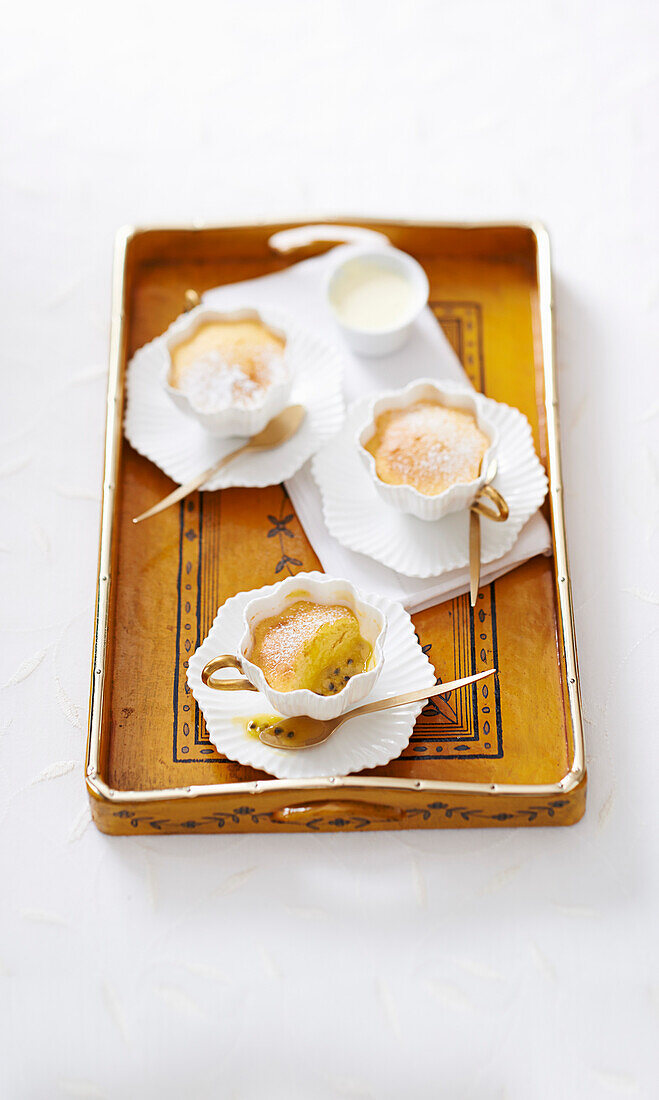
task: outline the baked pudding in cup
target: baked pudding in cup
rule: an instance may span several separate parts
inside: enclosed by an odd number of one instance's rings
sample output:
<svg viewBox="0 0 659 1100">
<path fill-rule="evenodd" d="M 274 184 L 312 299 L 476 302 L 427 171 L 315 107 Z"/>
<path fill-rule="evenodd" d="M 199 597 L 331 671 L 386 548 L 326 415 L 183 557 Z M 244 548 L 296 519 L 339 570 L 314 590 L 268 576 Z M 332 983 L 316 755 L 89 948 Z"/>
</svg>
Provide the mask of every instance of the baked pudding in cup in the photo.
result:
<svg viewBox="0 0 659 1100">
<path fill-rule="evenodd" d="M 283 330 L 272 325 L 257 311 L 248 309 L 224 312 L 201 305 L 183 316 L 169 329 L 166 337 L 167 361 L 163 369 L 162 385 L 178 408 L 196 419 L 206 431 L 215 436 L 251 436 L 261 431 L 269 421 L 286 406 L 292 386 L 292 374 L 287 354 L 287 338 Z"/>
<path fill-rule="evenodd" d="M 288 717 L 303 715 L 321 719 L 337 717 L 356 706 L 374 688 L 383 666 L 386 617 L 347 581 L 327 577 L 322 574 L 297 574 L 250 601 L 243 612 L 244 629 L 236 655 L 225 654 L 207 663 L 202 673 L 203 683 L 220 690 L 257 690 L 263 693 L 275 712 Z M 237 669 L 244 675 L 240 678 L 219 676 L 218 671 L 228 667 Z"/>
<path fill-rule="evenodd" d="M 357 435 L 358 450 L 380 496 L 395 508 L 425 520 L 435 520 L 456 511 L 469 508 L 484 485 L 488 466 L 496 451 L 498 432 L 482 411 L 477 395 L 457 385 L 422 379 L 412 383 L 402 390 L 384 393 L 371 402 L 367 419 Z"/>
</svg>

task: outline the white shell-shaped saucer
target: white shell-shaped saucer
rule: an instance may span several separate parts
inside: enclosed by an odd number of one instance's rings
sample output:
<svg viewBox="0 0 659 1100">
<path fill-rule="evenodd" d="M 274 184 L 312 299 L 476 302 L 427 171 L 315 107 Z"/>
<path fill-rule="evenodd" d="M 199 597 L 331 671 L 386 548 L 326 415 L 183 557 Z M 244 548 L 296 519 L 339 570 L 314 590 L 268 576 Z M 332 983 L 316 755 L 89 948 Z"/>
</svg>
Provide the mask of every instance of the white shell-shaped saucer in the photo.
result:
<svg viewBox="0 0 659 1100">
<path fill-rule="evenodd" d="M 296 435 L 276 449 L 243 455 L 231 462 L 203 486 L 206 491 L 235 486 L 264 487 L 288 479 L 308 460 L 315 451 L 337 433 L 343 421 L 345 411 L 342 390 L 343 361 L 338 350 L 278 311 L 260 310 L 270 323 L 286 332 L 288 356 L 294 379 L 290 402 L 302 404 L 306 410 L 305 418 Z M 143 346 L 135 353 L 127 368 L 127 398 L 124 428 L 129 443 L 140 453 L 152 461 L 176 482 L 183 485 L 245 442 L 245 437 L 216 438 L 205 431 L 198 423 L 175 406 L 161 385 L 163 366 L 168 360 L 166 333 Z"/>
<path fill-rule="evenodd" d="M 265 695 L 275 712 L 287 716 L 307 715 L 321 720 L 334 718 L 355 707 L 375 686 L 383 667 L 383 649 L 387 626 L 386 617 L 381 610 L 369 603 L 349 581 L 332 578 L 320 573 L 299 573 L 279 583 L 273 592 L 257 597 L 246 606 L 244 612 L 244 629 L 238 652 L 246 677 Z M 322 696 L 306 689 L 284 692 L 273 689 L 268 683 L 261 668 L 248 660 L 246 653 L 252 640 L 254 627 L 263 619 L 282 612 L 293 603 L 307 599 L 322 605 L 338 604 L 348 606 L 359 620 L 361 636 L 373 646 L 372 666 L 364 672 L 353 676 L 344 688 L 336 695 Z"/>
<path fill-rule="evenodd" d="M 364 398 L 352 405 L 341 431 L 315 455 L 311 469 L 321 492 L 324 520 L 331 534 L 344 546 L 374 559 L 406 576 L 426 578 L 466 566 L 469 560 L 469 509 L 451 513 L 432 524 L 393 508 L 379 495 L 355 445 L 355 435 L 364 422 L 371 398 Z M 547 490 L 547 478 L 535 452 L 529 421 L 520 411 L 477 394 L 476 399 L 497 431 L 499 438 L 497 449 L 498 473 L 492 484 L 506 499 L 510 512 L 507 522 L 495 523 L 483 517 L 481 523 L 481 559 L 484 564 L 499 559 L 513 546 L 523 526 L 542 504 Z"/>
<path fill-rule="evenodd" d="M 384 501 L 392 507 L 424 520 L 433 521 L 456 511 L 470 507 L 484 482 L 489 464 L 496 452 L 498 433 L 474 391 L 468 390 L 458 383 L 441 383 L 428 378 L 416 380 L 402 390 L 385 392 L 372 400 L 363 427 L 357 432 L 355 444 L 377 491 Z M 391 485 L 381 480 L 377 474 L 374 456 L 365 447 L 376 431 L 375 419 L 388 410 L 405 408 L 421 400 L 437 402 L 446 407 L 472 413 L 480 430 L 488 437 L 490 443 L 481 463 L 480 476 L 472 481 L 454 484 L 442 492 L 432 495 L 424 494 L 411 485 Z"/>
<path fill-rule="evenodd" d="M 348 721 L 325 743 L 300 752 L 276 750 L 245 732 L 245 721 L 255 715 L 269 713 L 269 702 L 262 693 L 242 691 L 221 692 L 203 685 L 200 672 L 209 660 L 220 653 L 237 651 L 244 629 L 244 609 L 253 598 L 271 593 L 277 585 L 233 596 L 220 608 L 209 634 L 189 662 L 188 683 L 203 713 L 210 739 L 219 751 L 229 758 L 284 779 L 342 775 L 382 765 L 399 756 L 406 747 L 423 706 L 421 702 L 386 710 Z M 360 704 L 428 685 L 429 697 L 437 680 L 433 668 L 420 646 L 410 617 L 399 603 L 369 594 L 366 601 L 387 618 L 387 633 L 384 642 L 383 667 L 376 686 Z"/>
<path fill-rule="evenodd" d="M 163 364 L 161 380 L 164 390 L 180 411 L 197 420 L 203 429 L 213 435 L 221 437 L 238 436 L 253 436 L 262 430 L 268 422 L 287 405 L 293 382 L 293 375 L 286 346 L 283 353 L 285 377 L 269 386 L 263 393 L 261 401 L 253 407 L 245 407 L 232 403 L 221 409 L 210 412 L 197 408 L 190 400 L 186 393 L 170 384 L 171 353 L 175 347 L 190 338 L 207 322 L 253 321 L 261 324 L 275 335 L 287 341 L 286 332 L 268 321 L 265 315 L 252 309 L 225 312 L 200 305 L 177 319 L 167 332 L 165 342 L 167 353 L 166 360 Z"/>
</svg>

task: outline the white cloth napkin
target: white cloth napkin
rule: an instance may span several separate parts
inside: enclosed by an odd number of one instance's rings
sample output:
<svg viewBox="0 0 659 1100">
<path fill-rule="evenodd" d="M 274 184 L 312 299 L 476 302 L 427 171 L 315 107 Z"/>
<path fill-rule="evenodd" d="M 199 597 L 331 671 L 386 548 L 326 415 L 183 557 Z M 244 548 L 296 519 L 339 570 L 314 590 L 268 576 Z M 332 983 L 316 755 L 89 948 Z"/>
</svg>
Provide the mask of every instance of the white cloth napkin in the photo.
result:
<svg viewBox="0 0 659 1100">
<path fill-rule="evenodd" d="M 468 382 L 462 366 L 430 309 L 426 308 L 415 325 L 412 336 L 401 350 L 386 357 L 369 359 L 352 352 L 341 340 L 326 301 L 326 283 L 339 255 L 339 248 L 322 256 L 295 264 L 281 272 L 236 284 L 212 289 L 203 296 L 204 303 L 222 309 L 233 309 L 248 305 L 256 308 L 270 306 L 288 314 L 329 342 L 341 341 L 345 361 L 344 391 L 348 405 L 362 396 L 385 389 L 400 388 L 417 377 L 433 377 Z M 320 494 L 308 463 L 285 484 L 300 521 L 326 572 L 349 579 L 359 587 L 399 601 L 411 612 L 418 611 L 469 590 L 469 566 L 447 572 L 436 578 L 424 579 L 405 577 L 365 556 L 344 548 L 328 531 L 323 518 Z M 551 539 L 548 526 L 540 513 L 536 513 L 525 525 L 512 549 L 499 559 L 482 567 L 481 582 L 488 583 L 537 554 L 551 552 Z"/>
</svg>

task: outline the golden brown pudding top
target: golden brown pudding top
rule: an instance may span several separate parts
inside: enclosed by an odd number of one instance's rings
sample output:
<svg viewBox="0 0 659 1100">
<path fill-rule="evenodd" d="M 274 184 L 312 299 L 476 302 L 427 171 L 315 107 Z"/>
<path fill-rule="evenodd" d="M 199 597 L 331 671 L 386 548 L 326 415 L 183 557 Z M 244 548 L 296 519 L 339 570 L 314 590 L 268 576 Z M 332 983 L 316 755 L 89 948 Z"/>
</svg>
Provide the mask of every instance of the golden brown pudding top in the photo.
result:
<svg viewBox="0 0 659 1100">
<path fill-rule="evenodd" d="M 252 644 L 246 655 L 251 662 L 261 668 L 269 685 L 277 691 L 291 691 L 305 688 L 321 695 L 337 694 L 347 684 L 353 675 L 366 671 L 373 653 L 372 646 L 362 637 L 358 619 L 349 607 L 342 605 L 323 605 L 307 600 L 300 600 L 288 606 L 281 612 L 261 620 L 252 630 Z"/>
<path fill-rule="evenodd" d="M 409 485 L 426 495 L 435 495 L 458 483 L 470 482 L 478 478 L 483 457 L 489 446 L 489 439 L 478 427 L 474 416 L 469 412 L 447 407 L 435 401 L 421 400 L 403 408 L 387 410 L 376 418 L 374 434 L 365 446 L 375 459 L 376 473 L 383 482 L 393 485 Z"/>
<path fill-rule="evenodd" d="M 261 404 L 266 390 L 277 381 L 282 381 L 289 375 L 284 359 L 285 340 L 258 320 L 227 321 L 223 320 L 210 320 L 203 323 L 185 340 L 170 349 L 171 364 L 168 378 L 169 384 L 187 394 L 191 404 L 200 411 L 213 413 L 233 405 L 244 408 L 256 407 Z"/>
</svg>

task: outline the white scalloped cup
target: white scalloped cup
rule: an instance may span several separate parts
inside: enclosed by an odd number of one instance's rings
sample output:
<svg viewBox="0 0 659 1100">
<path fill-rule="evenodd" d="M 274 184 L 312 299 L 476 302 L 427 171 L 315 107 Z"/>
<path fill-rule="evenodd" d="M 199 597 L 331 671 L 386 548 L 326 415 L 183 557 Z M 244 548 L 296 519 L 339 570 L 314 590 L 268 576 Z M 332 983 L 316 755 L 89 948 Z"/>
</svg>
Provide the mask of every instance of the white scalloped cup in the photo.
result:
<svg viewBox="0 0 659 1100">
<path fill-rule="evenodd" d="M 351 709 L 372 690 L 380 675 L 383 665 L 383 649 L 387 625 L 384 613 L 366 601 L 349 581 L 300 573 L 283 580 L 272 593 L 252 599 L 246 606 L 243 613 L 244 629 L 238 652 L 246 678 L 264 694 L 275 711 L 289 717 L 304 715 L 323 720 L 337 717 Z M 247 659 L 246 652 L 252 640 L 254 627 L 265 618 L 282 613 L 290 604 L 306 599 L 324 605 L 340 604 L 349 607 L 358 619 L 362 636 L 372 647 L 371 667 L 353 677 L 337 695 L 323 696 L 306 689 L 283 692 L 274 689 L 269 685 L 261 668 Z"/>
<path fill-rule="evenodd" d="M 488 465 L 494 456 L 498 442 L 498 431 L 479 407 L 475 394 L 458 384 L 438 383 L 430 379 L 421 379 L 413 382 L 403 389 L 382 394 L 372 401 L 366 421 L 357 434 L 356 442 L 360 456 L 370 474 L 375 487 L 382 499 L 396 509 L 427 521 L 434 521 L 454 512 L 469 508 L 485 481 Z M 482 460 L 479 478 L 468 482 L 459 482 L 436 494 L 424 494 L 411 485 L 392 485 L 381 480 L 376 471 L 375 459 L 365 446 L 375 433 L 377 417 L 388 410 L 405 408 L 421 400 L 437 401 L 447 408 L 454 408 L 472 413 L 479 428 L 488 438 L 490 442 Z"/>
<path fill-rule="evenodd" d="M 187 394 L 168 383 L 172 364 L 171 352 L 175 347 L 189 339 L 202 325 L 211 321 L 254 321 L 260 323 L 270 332 L 286 341 L 288 336 L 281 328 L 269 321 L 266 314 L 250 309 L 222 311 L 201 305 L 180 317 L 169 329 L 165 337 L 166 358 L 161 375 L 162 386 L 176 406 L 183 412 L 197 420 L 208 433 L 217 437 L 252 436 L 261 431 L 287 404 L 293 383 L 293 373 L 286 359 L 286 347 L 283 354 L 288 377 L 270 385 L 264 392 L 262 401 L 257 406 L 246 408 L 230 402 L 225 408 L 211 412 L 203 412 L 191 403 Z"/>
<path fill-rule="evenodd" d="M 423 267 L 409 254 L 383 243 L 375 246 L 349 245 L 337 250 L 337 261 L 330 273 L 326 287 L 327 300 L 339 330 L 350 347 L 360 355 L 375 357 L 387 355 L 401 348 L 408 338 L 414 323 L 426 305 L 429 297 L 429 281 Z M 360 267 L 365 272 L 375 269 L 393 274 L 403 280 L 409 293 L 409 303 L 402 316 L 395 319 L 393 323 L 360 327 L 350 320 L 341 307 L 341 287 L 350 276 L 358 275 Z"/>
</svg>

